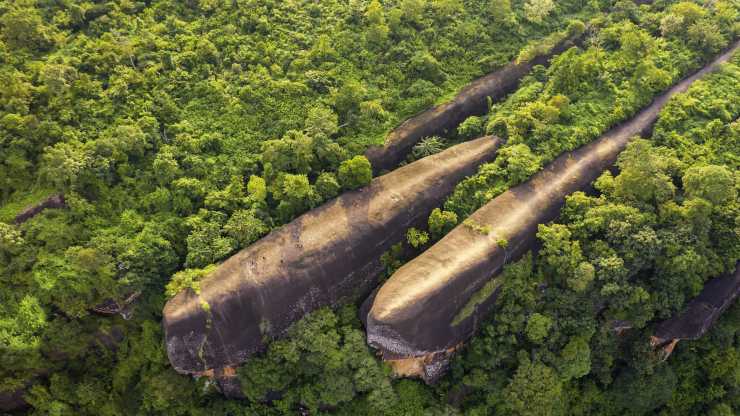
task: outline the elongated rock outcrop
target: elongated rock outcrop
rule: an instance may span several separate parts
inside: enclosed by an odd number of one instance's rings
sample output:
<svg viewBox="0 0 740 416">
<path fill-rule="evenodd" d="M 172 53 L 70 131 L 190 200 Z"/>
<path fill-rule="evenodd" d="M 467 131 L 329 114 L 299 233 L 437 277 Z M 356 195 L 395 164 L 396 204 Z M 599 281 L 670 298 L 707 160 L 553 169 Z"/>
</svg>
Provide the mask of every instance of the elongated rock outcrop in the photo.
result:
<svg viewBox="0 0 740 416">
<path fill-rule="evenodd" d="M 422 254 L 399 269 L 378 291 L 367 318 L 367 340 L 370 345 L 380 350 L 385 360 L 389 361 L 398 375 L 417 376 L 431 382 L 443 372 L 449 355 L 476 330 L 478 321 L 492 306 L 497 293 L 493 285 L 487 285 L 490 295 L 481 296 L 481 289 L 501 270 L 505 263 L 516 259 L 529 250 L 536 240 L 537 226 L 555 219 L 569 194 L 587 187 L 606 169 L 614 164 L 618 155 L 633 137 L 649 133 L 661 109 L 673 94 L 685 91 L 692 82 L 727 60 L 738 46 L 737 42 L 732 49 L 695 74 L 685 79 L 657 98 L 631 120 L 611 130 L 597 140 L 574 151 L 563 154 L 528 181 L 498 196 L 477 211 L 467 220 Z M 470 304 L 471 298 L 476 295 L 477 302 Z"/>
<path fill-rule="evenodd" d="M 14 218 L 14 224 L 19 225 L 29 220 L 46 209 L 59 209 L 67 207 L 63 194 L 57 194 L 50 196 L 41 202 L 35 205 L 26 208 Z"/>
<path fill-rule="evenodd" d="M 464 88 L 450 101 L 427 110 L 407 120 L 389 134 L 384 145 L 371 147 L 364 154 L 370 161 L 375 173 L 392 169 L 405 159 L 415 144 L 425 137 L 444 134 L 457 126 L 468 117 L 483 114 L 488 110 L 488 99 L 497 100 L 514 91 L 519 85 L 519 81 L 536 65 L 546 64 L 550 59 L 575 45 L 581 38 L 584 33 L 577 31 L 556 44 L 548 53 L 524 62 L 511 62 L 504 67 L 474 81 Z"/>
<path fill-rule="evenodd" d="M 174 368 L 179 372 L 195 374 L 217 374 L 243 362 L 252 354 L 263 348 L 265 339 L 279 335 L 292 323 L 306 314 L 322 306 L 335 304 L 343 299 L 365 294 L 376 285 L 381 266 L 379 259 L 383 252 L 403 239 L 407 228 L 422 225 L 432 210 L 439 205 L 461 179 L 475 172 L 477 166 L 493 159 L 500 142 L 498 138 L 487 136 L 449 148 L 442 152 L 417 161 L 373 180 L 367 187 L 346 193 L 299 217 L 228 259 L 201 282 L 199 292 L 190 289 L 180 292 L 165 305 L 163 316 L 167 353 Z"/>
<path fill-rule="evenodd" d="M 698 296 L 691 300 L 682 312 L 660 323 L 656 326 L 654 334 L 651 338 L 651 345 L 655 348 L 662 348 L 665 359 L 671 354 L 679 340 L 696 340 L 703 336 L 714 324 L 725 310 L 730 307 L 740 294 L 740 262 L 738 262 L 734 272 L 711 280 L 705 284 L 703 289 Z"/>
</svg>

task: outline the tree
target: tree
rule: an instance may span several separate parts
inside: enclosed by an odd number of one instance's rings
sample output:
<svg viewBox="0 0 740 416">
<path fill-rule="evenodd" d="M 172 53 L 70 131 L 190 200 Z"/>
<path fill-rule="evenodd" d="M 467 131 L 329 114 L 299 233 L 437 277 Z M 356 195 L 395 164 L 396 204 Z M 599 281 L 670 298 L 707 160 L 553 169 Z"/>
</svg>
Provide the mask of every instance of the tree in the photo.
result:
<svg viewBox="0 0 740 416">
<path fill-rule="evenodd" d="M 499 158 L 501 158 L 501 163 L 505 163 L 505 171 L 512 185 L 520 183 L 528 179 L 541 168 L 542 162 L 541 157 L 535 155 L 527 145 L 523 144 L 516 144 L 499 150 Z M 498 159 L 493 163 L 498 163 Z"/>
<path fill-rule="evenodd" d="M 3 28 L 2 37 L 5 42 L 12 48 L 28 48 L 34 50 L 46 50 L 54 45 L 53 36 L 49 26 L 45 26 L 36 8 L 13 8 L 9 11 L 6 10 L 0 20 L 0 24 Z"/>
<path fill-rule="evenodd" d="M 635 414 L 644 414 L 652 412 L 670 399 L 678 381 L 675 374 L 670 367 L 663 365 L 651 374 L 641 374 L 634 370 L 628 369 L 618 376 L 610 389 L 614 404 L 619 409 L 628 410 Z"/>
<path fill-rule="evenodd" d="M 434 11 L 435 18 L 439 21 L 444 21 L 455 18 L 459 14 L 464 11 L 464 6 L 461 0 L 432 0 L 431 6 Z"/>
<path fill-rule="evenodd" d="M 318 192 L 324 200 L 328 200 L 337 196 L 341 188 L 341 187 L 336 177 L 333 173 L 329 172 L 322 172 L 317 179 L 315 183 L 315 186 Z"/>
<path fill-rule="evenodd" d="M 281 221 L 286 222 L 293 218 L 296 215 L 315 205 L 320 201 L 320 197 L 316 191 L 310 184 L 306 175 L 283 174 L 278 178 L 274 196 L 279 201 L 278 212 Z"/>
<path fill-rule="evenodd" d="M 689 43 L 697 50 L 701 51 L 706 55 L 714 55 L 724 47 L 727 43 L 727 39 L 725 38 L 717 24 L 710 20 L 703 19 L 693 24 L 688 28 L 687 35 Z"/>
<path fill-rule="evenodd" d="M 357 189 L 358 188 L 369 184 L 372 179 L 372 171 L 370 163 L 366 157 L 362 156 L 356 156 L 351 159 L 342 162 L 338 171 L 338 179 L 343 188 L 347 190 Z"/>
<path fill-rule="evenodd" d="M 172 205 L 175 211 L 181 214 L 186 215 L 192 214 L 196 207 L 200 206 L 206 193 L 205 185 L 199 179 L 188 177 L 179 178 L 172 182 L 171 186 L 173 195 L 172 200 Z"/>
<path fill-rule="evenodd" d="M 216 262 L 224 258 L 232 252 L 236 247 L 236 240 L 222 235 L 222 226 L 225 215 L 217 212 L 201 210 L 200 214 L 188 218 L 187 222 L 191 230 L 186 239 L 187 247 L 187 254 L 185 264 L 187 268 L 201 268 Z"/>
<path fill-rule="evenodd" d="M 42 163 L 41 174 L 58 189 L 63 190 L 67 190 L 75 184 L 80 176 L 89 167 L 92 162 L 92 156 L 87 148 L 80 142 L 70 141 L 72 142 L 60 142 L 52 146 L 45 149 L 42 159 Z"/>
<path fill-rule="evenodd" d="M 168 298 L 174 297 L 176 294 L 185 289 L 191 289 L 196 293 L 200 293 L 200 281 L 211 273 L 216 269 L 216 265 L 210 265 L 201 269 L 185 269 L 175 273 L 165 287 L 165 296 Z"/>
<path fill-rule="evenodd" d="M 495 23 L 508 23 L 512 14 L 512 8 L 510 0 L 490 0 L 488 9 L 490 13 L 493 18 Z"/>
<path fill-rule="evenodd" d="M 526 361 L 520 364 L 513 379 L 504 391 L 504 407 L 508 414 L 527 416 L 546 416 L 557 415 L 561 413 L 561 405 L 562 385 L 553 369 L 537 361 L 533 362 Z"/>
<path fill-rule="evenodd" d="M 673 5 L 670 9 L 671 13 L 673 13 L 680 17 L 684 21 L 686 25 L 690 25 L 694 23 L 706 15 L 706 11 L 699 5 L 693 2 L 689 1 L 683 1 Z"/>
<path fill-rule="evenodd" d="M 97 249 L 78 246 L 74 246 L 65 250 L 61 256 L 50 254 L 43 254 L 33 266 L 33 279 L 39 289 L 38 294 L 41 301 L 48 304 L 53 304 L 66 314 L 73 317 L 82 317 L 88 314 L 88 309 L 108 298 L 114 297 L 117 286 L 116 279 L 116 270 L 111 257 Z"/>
<path fill-rule="evenodd" d="M 407 232 L 407 240 L 410 245 L 415 248 L 418 248 L 428 243 L 429 239 L 429 235 L 425 231 L 421 231 L 415 228 L 410 228 Z"/>
<path fill-rule="evenodd" d="M 29 372 L 34 372 L 42 368 L 44 361 L 41 355 L 42 339 L 44 331 L 48 326 L 48 317 L 37 297 L 27 294 L 18 301 L 11 301 L 4 297 L 0 298 L 3 302 L 3 308 L 0 308 L 4 315 L 4 319 L 0 333 L 0 353 L 3 357 L 4 366 L 0 370 L 0 391 L 11 391 L 23 388 Z"/>
<path fill-rule="evenodd" d="M 369 25 L 365 34 L 368 43 L 374 46 L 380 46 L 387 40 L 390 29 L 386 23 L 384 14 L 383 7 L 378 0 L 373 0 L 368 7 L 365 14 L 366 19 Z"/>
<path fill-rule="evenodd" d="M 275 173 L 279 172 L 300 173 L 304 174 L 310 172 L 315 159 L 314 150 L 314 144 L 312 138 L 301 132 L 293 130 L 288 132 L 279 140 L 269 140 L 264 142 L 262 146 L 262 160 L 264 165 L 269 165 Z"/>
<path fill-rule="evenodd" d="M 737 195 L 735 175 L 725 166 L 711 165 L 705 166 L 693 166 L 687 170 L 682 179 L 685 191 L 688 197 L 697 197 L 705 199 L 715 205 L 722 205 L 736 200 Z"/>
<path fill-rule="evenodd" d="M 1 271 L 4 266 L 9 266 L 13 260 L 21 256 L 21 253 L 27 248 L 27 244 L 20 231 L 16 228 L 3 222 L 0 222 L 0 268 Z"/>
<path fill-rule="evenodd" d="M 435 208 L 431 213 L 428 220 L 428 224 L 430 232 L 435 239 L 440 238 L 453 229 L 457 225 L 458 219 L 456 213 L 449 211 L 444 211 L 439 208 Z"/>
<path fill-rule="evenodd" d="M 478 137 L 484 134 L 485 128 L 484 123 L 484 119 L 480 117 L 476 116 L 471 116 L 467 118 L 458 126 L 457 130 L 457 134 L 463 138 L 468 139 Z"/>
<path fill-rule="evenodd" d="M 419 24 L 423 16 L 424 10 L 426 6 L 426 0 L 402 0 L 399 6 L 403 14 L 404 19 L 410 22 L 415 24 Z"/>
<path fill-rule="evenodd" d="M 430 81 L 435 84 L 439 84 L 445 80 L 446 76 L 439 61 L 430 53 L 427 51 L 417 51 L 411 58 L 409 62 L 409 73 L 415 78 L 420 78 Z"/>
<path fill-rule="evenodd" d="M 262 401 L 270 392 L 283 392 L 282 398 L 274 404 L 285 413 L 292 413 L 297 405 L 307 407 L 312 413 L 318 413 L 320 406 L 336 406 L 346 403 L 361 394 L 367 394 L 368 400 L 377 401 L 376 406 L 385 407 L 394 403 L 394 396 L 380 364 L 369 355 L 364 335 L 359 328 L 354 307 L 345 307 L 335 313 L 327 308 L 317 310 L 291 326 L 287 332 L 287 337 L 271 343 L 264 356 L 251 358 L 245 366 L 239 369 L 238 373 L 244 393 L 252 401 Z"/>
<path fill-rule="evenodd" d="M 555 9 L 555 4 L 553 0 L 528 0 L 524 5 L 525 16 L 528 21 L 535 23 L 540 23 Z"/>
<path fill-rule="evenodd" d="M 671 179 L 664 171 L 669 159 L 660 157 L 647 140 L 638 139 L 630 143 L 620 155 L 617 164 L 621 170 L 620 174 L 615 178 L 615 195 L 628 201 L 632 201 L 655 205 L 673 198 L 675 187 Z"/>
<path fill-rule="evenodd" d="M 236 241 L 240 247 L 245 247 L 256 241 L 261 237 L 269 232 L 269 227 L 261 220 L 256 216 L 254 210 L 239 210 L 233 213 L 223 228 L 225 233 Z"/>
<path fill-rule="evenodd" d="M 681 33 L 683 28 L 685 27 L 684 22 L 683 16 L 673 13 L 669 13 L 662 18 L 660 23 L 661 33 L 665 37 L 672 36 Z"/>
<path fill-rule="evenodd" d="M 534 313 L 529 317 L 525 331 L 527 338 L 531 341 L 537 344 L 541 344 L 548 335 L 553 323 L 552 319 L 545 315 L 538 313 Z"/>
<path fill-rule="evenodd" d="M 331 137 L 339 131 L 337 114 L 329 108 L 321 105 L 318 105 L 313 107 L 308 111 L 305 123 L 305 129 L 307 134 L 314 138 L 321 137 Z"/>
<path fill-rule="evenodd" d="M 320 35 L 317 40 L 311 48 L 308 54 L 308 58 L 316 65 L 320 65 L 325 62 L 335 61 L 339 57 L 337 51 L 332 46 L 330 37 L 326 35 Z M 313 109 L 319 108 L 321 107 L 313 107 Z"/>
<path fill-rule="evenodd" d="M 724 403 L 719 403 L 711 408 L 707 416 L 732 416 L 735 414 L 730 406 Z"/>
<path fill-rule="evenodd" d="M 332 98 L 334 106 L 341 120 L 345 121 L 350 121 L 353 115 L 355 115 L 359 110 L 360 103 L 363 102 L 367 94 L 367 88 L 359 81 L 352 79 L 350 79 L 337 88 L 332 90 Z"/>
<path fill-rule="evenodd" d="M 388 112 L 383 107 L 380 99 L 375 99 L 373 100 L 366 100 L 361 102 L 359 106 L 359 112 L 354 124 L 355 128 L 362 130 L 365 129 L 371 129 L 376 126 L 381 125 L 388 119 Z"/>
<path fill-rule="evenodd" d="M 565 381 L 574 378 L 580 378 L 590 373 L 591 365 L 591 352 L 587 337 L 583 337 L 572 337 L 560 353 L 560 359 L 558 362 L 558 370 Z"/>
<path fill-rule="evenodd" d="M 542 241 L 543 246 L 540 254 L 543 264 L 543 269 L 551 279 L 557 282 L 565 280 L 575 279 L 574 283 L 577 290 L 583 285 L 588 285 L 588 270 L 579 270 L 579 266 L 583 260 L 582 250 L 579 241 L 572 241 L 572 235 L 567 226 L 560 224 L 545 225 L 541 224 L 538 227 L 537 238 Z M 577 277 L 578 272 L 586 273 L 586 275 L 578 275 Z"/>
<path fill-rule="evenodd" d="M 156 179 L 160 184 L 165 185 L 172 182 L 181 172 L 180 166 L 175 156 L 173 147 L 164 146 L 160 150 L 152 163 L 152 167 L 156 175 Z"/>
<path fill-rule="evenodd" d="M 580 293 L 585 291 L 594 279 L 595 275 L 595 268 L 591 263 L 585 262 L 581 262 L 572 275 L 567 277 L 567 286 L 576 292 Z"/>
<path fill-rule="evenodd" d="M 231 213 L 248 203 L 245 190 L 244 181 L 242 176 L 234 175 L 227 186 L 221 190 L 214 190 L 208 193 L 204 201 L 204 204 L 207 209 L 215 210 L 219 210 L 223 212 Z"/>
<path fill-rule="evenodd" d="M 254 201 L 259 202 L 265 202 L 267 196 L 267 192 L 266 183 L 264 179 L 260 177 L 255 175 L 251 175 L 248 182 L 247 187 L 247 191 L 249 195 Z"/>
</svg>

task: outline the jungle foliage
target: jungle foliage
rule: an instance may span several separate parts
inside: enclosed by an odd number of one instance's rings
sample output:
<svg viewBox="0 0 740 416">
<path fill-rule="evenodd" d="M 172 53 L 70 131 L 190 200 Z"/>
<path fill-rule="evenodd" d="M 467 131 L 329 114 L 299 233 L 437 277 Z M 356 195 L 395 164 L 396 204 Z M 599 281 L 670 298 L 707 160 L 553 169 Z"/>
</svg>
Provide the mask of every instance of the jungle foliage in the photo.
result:
<svg viewBox="0 0 740 416">
<path fill-rule="evenodd" d="M 649 102 L 658 92 L 699 66 L 740 34 L 736 2 L 658 2 L 650 8 L 625 0 L 394 0 L 384 1 L 160 0 L 144 1 L 0 0 L 0 392 L 25 389 L 30 414 L 74 415 L 274 415 L 295 413 L 364 415 L 535 414 L 732 414 L 740 411 L 740 382 L 737 378 L 740 325 L 736 306 L 704 340 L 681 344 L 671 361 L 659 363 L 645 344 L 652 321 L 677 311 L 709 278 L 731 268 L 738 256 L 738 203 L 740 58 L 674 100 L 662 113 L 651 141 L 636 141 L 620 159 L 618 175 L 606 174 L 597 182 L 598 196 L 573 195 L 557 224 L 542 225 L 539 235 L 544 247 L 538 256 L 524 259 L 506 269 L 497 310 L 479 336 L 455 360 L 450 375 L 434 388 L 409 380 L 396 381 L 366 346 L 355 306 L 316 312 L 294 325 L 286 336 L 238 371 L 247 400 L 226 400 L 205 377 L 195 380 L 175 373 L 168 364 L 160 322 L 163 301 L 184 287 L 193 287 L 218 262 L 312 207 L 371 181 L 371 169 L 362 152 L 407 117 L 445 99 L 471 80 L 501 66 L 576 19 L 589 22 L 587 43 L 559 55 L 548 69 L 537 67 L 507 100 L 493 104 L 488 115 L 467 119 L 451 137 L 426 139 L 414 150 L 419 158 L 489 131 L 508 139 L 495 161 L 461 183 L 445 205 L 430 215 L 428 230 L 410 229 L 408 243 L 418 251 L 437 240 L 489 199 L 531 176 L 560 153 L 587 143 Z M 20 210 L 55 192 L 63 192 L 68 208 L 48 210 L 17 226 L 10 223 Z M 109 300 L 121 301 L 139 293 L 131 320 L 94 314 L 91 309 Z M 399 245 L 383 259 L 389 273 L 402 264 L 406 250 Z M 609 329 L 613 320 L 629 321 L 634 329 L 620 338 Z"/>
</svg>

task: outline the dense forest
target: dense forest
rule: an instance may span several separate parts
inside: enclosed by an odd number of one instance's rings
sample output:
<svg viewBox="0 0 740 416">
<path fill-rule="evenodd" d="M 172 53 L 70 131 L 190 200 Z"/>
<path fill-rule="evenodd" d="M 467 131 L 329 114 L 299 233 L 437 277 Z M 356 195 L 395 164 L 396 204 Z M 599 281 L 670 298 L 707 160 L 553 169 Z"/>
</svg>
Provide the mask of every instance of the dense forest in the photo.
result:
<svg viewBox="0 0 740 416">
<path fill-rule="evenodd" d="M 372 167 L 363 154 L 407 118 L 451 98 L 468 83 L 511 62 L 532 59 L 569 34 L 584 33 L 577 45 L 530 71 L 507 98 L 489 104 L 486 114 L 467 118 L 453 131 L 420 140 L 403 165 L 489 133 L 504 140 L 495 159 L 461 182 L 422 227 L 406 229 L 406 240 L 382 255 L 383 281 L 459 225 L 488 201 L 532 177 L 560 155 L 583 146 L 634 116 L 660 93 L 708 63 L 740 38 L 740 4 L 731 0 L 633 2 L 629 0 L 289 0 L 148 0 L 144 1 L 0 0 L 0 410 L 35 415 L 622 415 L 734 415 L 740 413 L 740 305 L 731 306 L 702 339 L 680 342 L 670 356 L 649 345 L 656 323 L 680 312 L 709 279 L 735 271 L 740 255 L 740 52 L 665 105 L 650 136 L 632 141 L 612 169 L 603 173 L 589 191 L 570 194 L 557 221 L 538 226 L 538 248 L 511 264 L 483 292 L 497 290 L 496 305 L 474 337 L 452 357 L 449 371 L 433 385 L 397 377 L 367 344 L 359 312 L 363 298 L 323 308 L 305 316 L 237 370 L 243 398 L 226 398 L 211 379 L 178 374 L 170 364 L 164 343 L 161 312 L 166 302 L 183 289 L 192 290 L 222 261 L 305 212 L 372 181 Z"/>
</svg>

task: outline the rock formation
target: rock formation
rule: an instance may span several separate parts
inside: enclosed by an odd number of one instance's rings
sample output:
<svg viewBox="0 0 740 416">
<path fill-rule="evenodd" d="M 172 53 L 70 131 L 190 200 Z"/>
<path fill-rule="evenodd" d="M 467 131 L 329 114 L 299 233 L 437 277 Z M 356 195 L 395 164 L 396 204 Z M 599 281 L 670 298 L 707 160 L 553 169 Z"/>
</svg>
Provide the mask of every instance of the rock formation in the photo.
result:
<svg viewBox="0 0 740 416">
<path fill-rule="evenodd" d="M 663 359 L 667 358 L 680 340 L 695 340 L 701 337 L 712 327 L 719 317 L 735 300 L 740 294 L 740 262 L 738 262 L 734 273 L 713 279 L 706 283 L 699 295 L 690 301 L 685 309 L 680 313 L 658 324 L 655 329 L 655 333 L 651 338 L 651 345 L 655 348 L 661 348 L 663 352 Z"/>
<path fill-rule="evenodd" d="M 519 85 L 519 81 L 536 65 L 546 64 L 550 59 L 575 45 L 584 34 L 577 32 L 560 41 L 547 53 L 525 62 L 512 62 L 493 72 L 472 82 L 460 91 L 451 101 L 431 108 L 407 120 L 389 134 L 384 145 L 371 147 L 366 151 L 365 156 L 370 160 L 375 173 L 393 169 L 407 156 L 415 144 L 425 137 L 444 134 L 457 126 L 468 117 L 485 114 L 488 109 L 488 99 L 497 100 L 514 91 Z"/>
<path fill-rule="evenodd" d="M 134 291 L 127 295 L 123 301 L 119 301 L 114 299 L 108 299 L 92 308 L 92 311 L 103 316 L 113 316 L 117 314 L 121 316 L 125 320 L 130 319 L 133 315 L 134 304 L 141 294 L 141 291 Z"/>
<path fill-rule="evenodd" d="M 366 294 L 377 284 L 377 277 L 381 271 L 380 256 L 393 245 L 403 240 L 407 228 L 424 224 L 432 210 L 440 205 L 458 182 L 475 171 L 478 165 L 492 160 L 500 143 L 498 138 L 487 136 L 449 148 L 442 152 L 417 161 L 375 179 L 367 187 L 346 193 L 299 217 L 228 259 L 201 282 L 198 293 L 190 289 L 180 292 L 165 305 L 163 316 L 167 353 L 174 368 L 181 373 L 216 375 L 229 372 L 229 368 L 243 363 L 250 355 L 262 349 L 266 339 L 280 335 L 292 323 L 315 309 Z"/>
<path fill-rule="evenodd" d="M 611 130 L 597 140 L 574 151 L 563 154 L 528 181 L 505 192 L 478 210 L 467 220 L 422 254 L 399 269 L 378 291 L 367 318 L 367 339 L 400 374 L 419 376 L 429 382 L 434 381 L 445 369 L 449 355 L 476 330 L 480 320 L 492 308 L 497 292 L 491 276 L 496 276 L 507 262 L 515 260 L 531 248 L 536 239 L 537 226 L 555 219 L 569 194 L 587 187 L 606 169 L 612 165 L 632 137 L 649 133 L 661 109 L 673 95 L 686 90 L 692 82 L 728 59 L 740 43 L 735 43 L 733 48 L 700 71 L 685 79 L 658 97 L 634 118 Z M 476 302 L 468 305 L 475 294 Z M 488 291 L 482 296 L 481 289 Z"/>
<path fill-rule="evenodd" d="M 26 375 L 27 379 L 23 386 L 14 390 L 6 391 L 0 390 L 0 413 L 5 412 L 20 412 L 30 407 L 29 403 L 25 400 L 25 396 L 33 385 L 42 381 L 48 377 L 52 372 L 48 369 L 40 369 L 32 373 Z M 106 350 L 111 353 L 115 353 L 125 337 L 125 329 L 117 324 L 105 329 L 99 328 L 89 344 L 87 348 L 101 348 Z M 69 361 L 70 357 L 65 352 L 49 350 L 44 353 L 45 358 L 52 359 L 60 362 Z"/>
<path fill-rule="evenodd" d="M 61 194 L 57 194 L 50 196 L 43 201 L 35 205 L 28 207 L 25 209 L 14 218 L 14 224 L 19 225 L 27 221 L 40 213 L 47 208 L 51 209 L 53 208 L 58 209 L 66 207 L 64 196 Z"/>
</svg>

